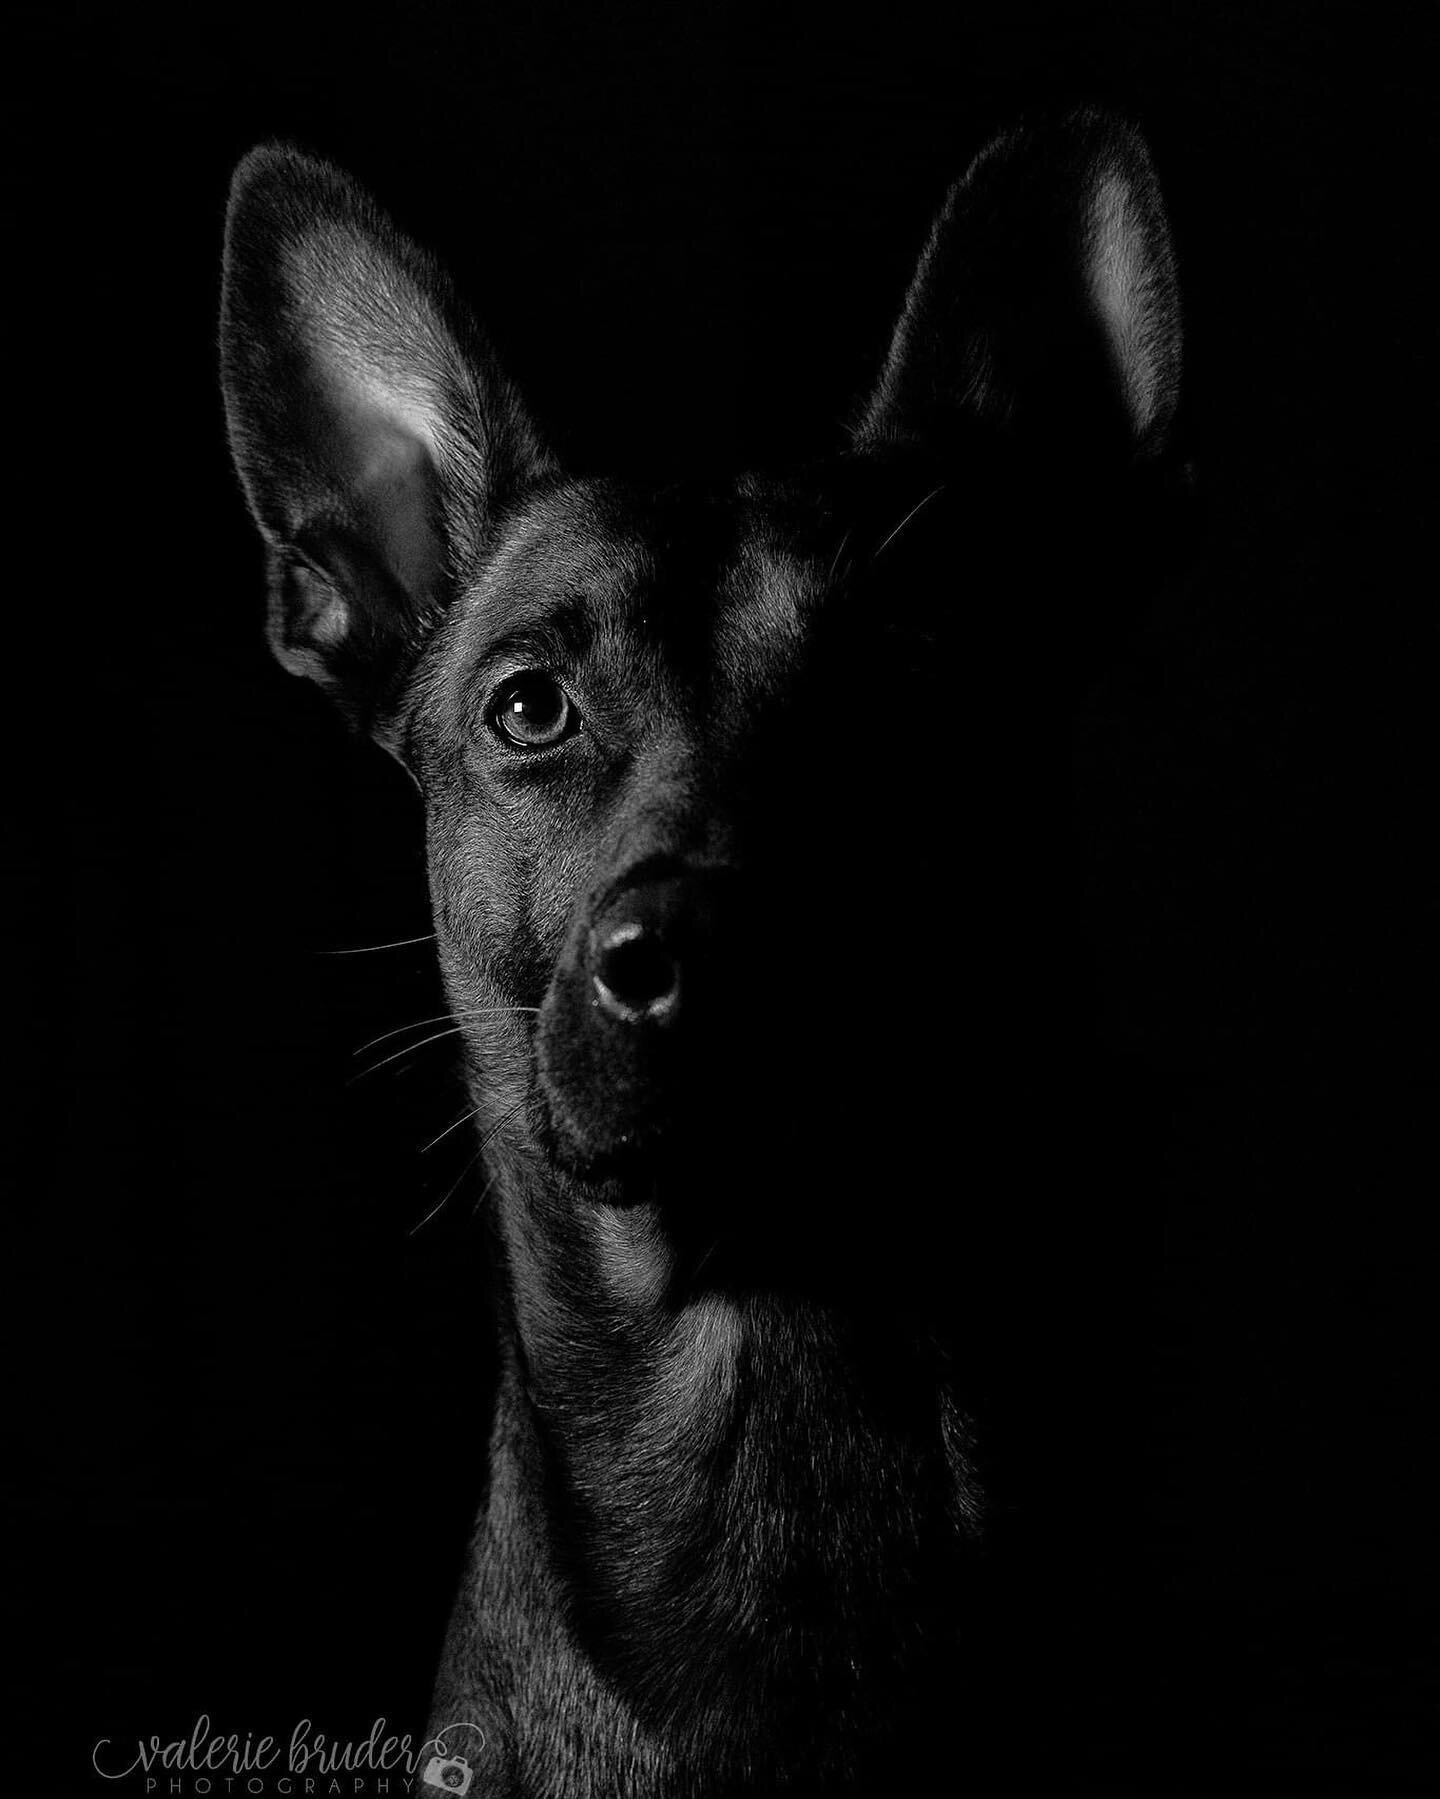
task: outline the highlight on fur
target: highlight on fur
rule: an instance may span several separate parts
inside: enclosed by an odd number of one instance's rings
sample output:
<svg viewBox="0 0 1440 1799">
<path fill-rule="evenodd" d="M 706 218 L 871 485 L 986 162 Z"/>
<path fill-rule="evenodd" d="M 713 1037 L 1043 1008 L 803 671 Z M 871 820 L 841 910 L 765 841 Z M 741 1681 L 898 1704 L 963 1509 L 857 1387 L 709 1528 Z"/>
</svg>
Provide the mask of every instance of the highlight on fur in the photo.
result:
<svg viewBox="0 0 1440 1799">
<path fill-rule="evenodd" d="M 880 381 L 857 426 L 857 442 L 869 446 L 944 432 L 948 414 L 962 413 L 997 421 L 1010 431 L 1092 442 L 1138 459 L 1155 459 L 1165 451 L 1179 396 L 1182 332 L 1175 265 L 1166 218 L 1147 148 L 1136 130 L 1106 114 L 1084 110 L 1052 123 L 1021 125 L 984 149 L 945 198 L 907 296 Z"/>
<path fill-rule="evenodd" d="M 235 172 L 228 209 L 221 314 L 221 367 L 232 452 L 254 515 L 272 554 L 271 640 L 284 666 L 321 681 L 360 722 L 375 727 L 400 671 L 441 609 L 452 573 L 476 554 L 492 512 L 516 486 L 547 467 L 546 452 L 480 330 L 433 259 L 410 243 L 356 184 L 331 166 L 278 143 L 254 149 Z"/>
</svg>

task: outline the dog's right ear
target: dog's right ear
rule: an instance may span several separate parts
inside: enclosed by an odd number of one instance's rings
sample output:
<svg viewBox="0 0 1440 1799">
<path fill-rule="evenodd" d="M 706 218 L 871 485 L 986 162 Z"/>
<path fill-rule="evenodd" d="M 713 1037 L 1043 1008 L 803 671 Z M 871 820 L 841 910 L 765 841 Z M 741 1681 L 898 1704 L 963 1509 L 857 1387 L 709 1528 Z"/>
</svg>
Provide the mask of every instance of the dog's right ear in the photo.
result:
<svg viewBox="0 0 1440 1799">
<path fill-rule="evenodd" d="M 435 264 L 398 233 L 364 192 L 338 169 L 273 144 L 250 152 L 233 179 L 227 223 L 220 339 L 222 379 L 232 453 L 271 559 L 269 639 L 284 667 L 319 681 L 355 722 L 388 742 L 391 705 L 413 656 L 447 603 L 454 573 L 479 547 L 496 510 L 510 495 L 548 470 L 550 461 L 482 335 Z"/>
</svg>

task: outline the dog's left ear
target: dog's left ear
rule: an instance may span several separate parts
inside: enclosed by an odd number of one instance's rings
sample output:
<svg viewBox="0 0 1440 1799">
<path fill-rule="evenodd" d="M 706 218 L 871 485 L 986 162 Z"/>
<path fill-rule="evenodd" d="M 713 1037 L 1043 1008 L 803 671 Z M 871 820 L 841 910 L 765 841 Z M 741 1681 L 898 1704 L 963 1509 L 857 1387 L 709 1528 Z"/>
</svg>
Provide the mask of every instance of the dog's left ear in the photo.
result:
<svg viewBox="0 0 1440 1799">
<path fill-rule="evenodd" d="M 1167 452 L 1180 388 L 1181 324 L 1174 261 L 1165 213 L 1146 145 L 1135 129 L 1106 114 L 1087 110 L 1046 125 L 1021 127 L 990 144 L 948 195 L 913 278 L 881 378 L 854 433 L 858 448 L 919 444 L 938 451 L 978 420 L 994 426 L 1029 452 L 1153 463 Z"/>
</svg>

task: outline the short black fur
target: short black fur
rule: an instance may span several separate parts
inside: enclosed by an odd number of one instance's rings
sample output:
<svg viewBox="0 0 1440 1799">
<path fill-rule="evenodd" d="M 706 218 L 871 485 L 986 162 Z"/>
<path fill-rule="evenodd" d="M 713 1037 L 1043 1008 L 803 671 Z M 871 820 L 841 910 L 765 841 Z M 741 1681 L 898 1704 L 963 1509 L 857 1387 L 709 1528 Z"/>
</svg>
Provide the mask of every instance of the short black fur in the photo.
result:
<svg viewBox="0 0 1440 1799">
<path fill-rule="evenodd" d="M 1026 1675 L 1025 1616 L 990 1547 L 1010 1474 L 985 1424 L 1005 1346 L 1031 1325 L 1025 1179 L 1038 1095 L 1067 1051 L 1067 945 L 1047 942 L 1044 902 L 1011 878 L 1063 812 L 1001 816 L 986 761 L 1033 762 L 1037 791 L 1079 671 L 1149 588 L 1185 466 L 1174 437 L 1181 341 L 1173 258 L 1148 153 L 1131 128 L 1090 113 L 1019 129 L 987 149 L 944 202 L 876 388 L 832 458 L 811 468 L 654 492 L 561 472 L 449 283 L 343 175 L 287 148 L 257 149 L 236 173 L 227 241 L 221 360 L 234 456 L 272 559 L 271 640 L 285 666 L 314 678 L 409 767 L 424 792 L 439 953 L 484 1143 L 505 1372 L 492 1431 L 490 1485 L 440 1670 L 432 1726 L 473 1721 L 463 1747 L 486 1796 L 905 1792 L 961 1740 L 971 1769 L 1023 1763 L 1024 1746 L 1000 1741 Z M 548 744 L 509 741 L 498 718 L 522 673 L 557 684 L 574 726 Z M 1086 1138 L 1055 1092 L 1044 1128 Z M 1009 1142 L 1013 1165 L 989 1168 L 974 1146 Z M 995 954 L 1035 927 L 1023 967 Z"/>
</svg>

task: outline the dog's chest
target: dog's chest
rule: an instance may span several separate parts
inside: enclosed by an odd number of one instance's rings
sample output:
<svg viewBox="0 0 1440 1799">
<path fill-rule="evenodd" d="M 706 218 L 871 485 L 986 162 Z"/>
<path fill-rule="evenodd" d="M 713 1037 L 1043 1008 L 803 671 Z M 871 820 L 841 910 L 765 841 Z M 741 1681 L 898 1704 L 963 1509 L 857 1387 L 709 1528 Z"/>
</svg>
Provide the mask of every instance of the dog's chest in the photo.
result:
<svg viewBox="0 0 1440 1799">
<path fill-rule="evenodd" d="M 967 1434 L 936 1347 L 921 1337 L 854 1327 L 823 1308 L 794 1298 L 701 1292 L 677 1305 L 666 1300 L 656 1269 L 618 1243 L 644 1227 L 612 1219 L 596 1223 L 590 1281 L 565 1283 L 571 1294 L 588 1287 L 589 1304 L 532 1311 L 528 1350 L 534 1398 L 555 1459 L 563 1538 L 586 1547 L 571 1571 L 581 1614 L 596 1621 L 595 1651 L 656 1702 L 668 1705 L 719 1683 L 730 1697 L 749 1689 L 759 1710 L 777 1687 L 818 1684 L 837 1703 L 874 1689 L 878 1667 L 901 1670 L 922 1645 L 932 1649 L 954 1620 L 956 1588 L 979 1528 L 979 1494 L 967 1457 Z"/>
</svg>

